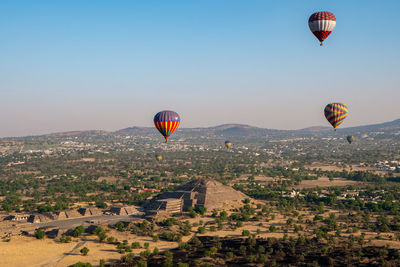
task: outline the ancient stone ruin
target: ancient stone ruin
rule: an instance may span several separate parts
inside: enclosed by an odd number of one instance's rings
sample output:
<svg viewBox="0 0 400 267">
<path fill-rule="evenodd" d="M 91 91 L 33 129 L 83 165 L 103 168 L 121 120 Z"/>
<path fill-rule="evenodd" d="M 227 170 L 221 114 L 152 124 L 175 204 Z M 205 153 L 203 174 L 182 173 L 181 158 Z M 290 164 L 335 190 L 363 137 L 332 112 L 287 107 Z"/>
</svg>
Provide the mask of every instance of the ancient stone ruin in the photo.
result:
<svg viewBox="0 0 400 267">
<path fill-rule="evenodd" d="M 57 211 L 52 214 L 53 219 L 56 220 L 61 220 L 74 218 L 79 217 L 82 215 L 75 210 L 67 210 L 65 211 Z"/>
<path fill-rule="evenodd" d="M 128 215 L 137 214 L 138 212 L 134 207 L 130 206 L 114 206 L 116 207 L 111 207 L 110 212 L 117 215 Z"/>
<path fill-rule="evenodd" d="M 227 201 L 239 201 L 245 199 L 246 195 L 214 180 L 204 179 L 196 179 L 198 180 L 193 180 L 171 192 L 165 192 L 153 199 L 147 202 L 144 206 L 147 216 L 155 216 L 166 213 L 171 214 L 179 213 L 185 210 L 189 207 L 205 207 L 209 210 L 217 208 L 222 208 Z"/>
<path fill-rule="evenodd" d="M 97 208 L 93 207 L 90 207 L 86 208 L 82 208 L 78 209 L 78 212 L 83 216 L 98 216 L 103 214 L 101 210 Z"/>
<path fill-rule="evenodd" d="M 51 215 L 45 214 L 33 214 L 29 216 L 28 221 L 28 222 L 35 223 L 39 223 L 51 221 L 53 219 L 49 216 Z"/>
</svg>

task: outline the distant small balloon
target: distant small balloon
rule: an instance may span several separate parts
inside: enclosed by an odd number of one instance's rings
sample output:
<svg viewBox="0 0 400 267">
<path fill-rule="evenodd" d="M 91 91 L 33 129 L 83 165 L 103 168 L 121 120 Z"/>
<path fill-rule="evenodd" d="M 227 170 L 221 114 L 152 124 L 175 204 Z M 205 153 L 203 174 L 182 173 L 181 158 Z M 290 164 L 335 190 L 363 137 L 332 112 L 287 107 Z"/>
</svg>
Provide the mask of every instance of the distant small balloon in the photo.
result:
<svg viewBox="0 0 400 267">
<path fill-rule="evenodd" d="M 225 140 L 225 145 L 228 149 L 229 148 L 232 146 L 232 142 L 228 140 L 226 142 Z"/>
<path fill-rule="evenodd" d="M 347 138 L 346 138 L 350 145 L 355 139 L 355 137 L 351 135 L 352 136 L 347 136 Z"/>
<path fill-rule="evenodd" d="M 157 161 L 161 161 L 163 159 L 162 155 L 158 154 L 156 154 L 155 157 Z"/>
<path fill-rule="evenodd" d="M 180 117 L 176 112 L 168 110 L 163 111 L 159 112 L 154 116 L 154 122 L 155 126 L 158 130 L 164 137 L 167 143 L 170 136 L 178 127 L 180 123 Z"/>
<path fill-rule="evenodd" d="M 329 123 L 332 125 L 336 132 L 336 129 L 343 121 L 347 116 L 348 112 L 347 106 L 341 103 L 331 103 L 326 106 L 324 110 L 324 114 Z"/>
</svg>

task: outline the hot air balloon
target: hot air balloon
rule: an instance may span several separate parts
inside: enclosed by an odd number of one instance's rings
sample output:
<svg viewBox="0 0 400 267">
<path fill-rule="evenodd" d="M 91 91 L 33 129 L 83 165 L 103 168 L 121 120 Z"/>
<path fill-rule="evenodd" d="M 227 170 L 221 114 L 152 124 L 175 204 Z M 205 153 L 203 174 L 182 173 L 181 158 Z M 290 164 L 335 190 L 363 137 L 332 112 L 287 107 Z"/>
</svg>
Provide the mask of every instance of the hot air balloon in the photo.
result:
<svg viewBox="0 0 400 267">
<path fill-rule="evenodd" d="M 345 105 L 341 103 L 331 103 L 325 106 L 324 113 L 326 118 L 336 131 L 336 129 L 343 121 L 346 117 L 348 113 L 348 109 L 347 109 L 346 105 Z"/>
<path fill-rule="evenodd" d="M 346 138 L 350 145 L 355 139 L 355 137 L 353 136 L 347 136 L 347 138 Z"/>
<path fill-rule="evenodd" d="M 162 155 L 158 154 L 156 154 L 155 157 L 157 161 L 161 161 L 163 159 Z"/>
<path fill-rule="evenodd" d="M 331 13 L 326 11 L 321 11 L 323 12 L 317 12 L 312 14 L 309 19 L 308 24 L 311 31 L 316 37 L 320 42 L 320 46 L 324 45 L 323 44 L 323 41 L 329 36 L 335 27 L 336 23 L 336 19 L 334 15 L 334 14 Z"/>
<path fill-rule="evenodd" d="M 164 137 L 167 143 L 169 137 L 178 127 L 180 122 L 180 118 L 178 114 L 176 112 L 168 110 L 163 111 L 159 112 L 154 116 L 154 122 L 155 126 L 158 130 Z"/>
<path fill-rule="evenodd" d="M 228 140 L 226 142 L 225 140 L 225 145 L 228 149 L 229 148 L 232 146 L 232 142 Z"/>
</svg>

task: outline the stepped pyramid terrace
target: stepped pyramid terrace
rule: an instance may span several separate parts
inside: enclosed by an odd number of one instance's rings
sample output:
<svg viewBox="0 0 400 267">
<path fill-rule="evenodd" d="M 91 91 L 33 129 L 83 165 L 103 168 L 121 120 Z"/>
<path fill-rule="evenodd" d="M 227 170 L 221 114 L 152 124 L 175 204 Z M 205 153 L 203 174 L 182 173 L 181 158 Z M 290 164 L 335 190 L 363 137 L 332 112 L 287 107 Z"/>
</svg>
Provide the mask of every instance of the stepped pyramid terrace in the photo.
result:
<svg viewBox="0 0 400 267">
<path fill-rule="evenodd" d="M 148 216 L 155 216 L 161 214 L 175 214 L 183 211 L 190 207 L 205 207 L 209 210 L 218 208 L 222 208 L 227 201 L 240 201 L 246 198 L 247 196 L 241 192 L 237 191 L 230 187 L 222 184 L 214 180 L 206 179 L 200 179 L 191 181 L 184 185 L 179 187 L 175 191 L 165 192 L 147 202 L 144 207 Z"/>
</svg>

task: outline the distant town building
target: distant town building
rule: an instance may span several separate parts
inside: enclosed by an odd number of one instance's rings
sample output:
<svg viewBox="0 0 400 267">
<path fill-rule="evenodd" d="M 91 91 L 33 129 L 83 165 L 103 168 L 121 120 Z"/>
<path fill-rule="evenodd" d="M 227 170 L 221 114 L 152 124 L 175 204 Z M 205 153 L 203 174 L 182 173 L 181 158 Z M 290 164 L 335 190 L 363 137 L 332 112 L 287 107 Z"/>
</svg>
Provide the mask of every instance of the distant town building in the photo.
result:
<svg viewBox="0 0 400 267">
<path fill-rule="evenodd" d="M 293 189 L 292 191 L 282 195 L 282 197 L 288 197 L 292 198 L 300 196 L 304 196 L 304 195 L 297 191 Z"/>
</svg>

